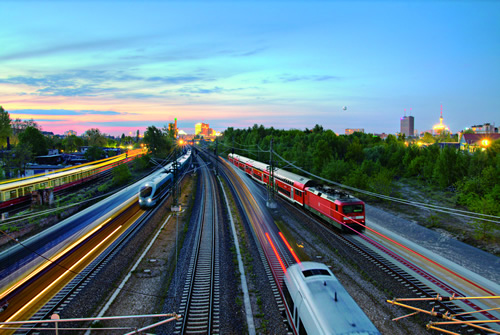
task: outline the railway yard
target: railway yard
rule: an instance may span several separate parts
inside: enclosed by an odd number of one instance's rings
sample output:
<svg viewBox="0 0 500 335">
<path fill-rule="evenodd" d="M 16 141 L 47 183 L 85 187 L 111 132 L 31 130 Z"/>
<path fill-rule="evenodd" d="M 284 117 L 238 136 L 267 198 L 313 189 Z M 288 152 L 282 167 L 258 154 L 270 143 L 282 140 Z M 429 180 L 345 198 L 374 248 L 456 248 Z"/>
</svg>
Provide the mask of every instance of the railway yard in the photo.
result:
<svg viewBox="0 0 500 335">
<path fill-rule="evenodd" d="M 222 162 L 218 163 L 220 176 L 214 176 L 210 158 L 201 155 L 195 159 L 197 173 L 189 172 L 182 181 L 178 198 L 181 212 L 171 212 L 172 195 L 152 210 L 126 210 L 112 217 L 121 228 L 127 221 L 141 223 L 102 260 L 72 290 L 48 303 L 43 319 L 56 312 L 62 319 L 93 317 L 169 314 L 178 319 L 155 327 L 151 332 L 159 333 L 286 334 L 294 327 L 287 322 L 287 309 L 280 295 L 280 281 L 287 266 L 299 261 L 314 261 L 326 264 L 376 327 L 383 334 L 424 334 L 441 332 L 426 329 L 427 322 L 439 320 L 423 313 L 396 321 L 392 319 L 414 312 L 386 302 L 395 298 L 416 298 L 451 295 L 470 287 L 486 296 L 498 287 L 498 258 L 473 248 L 469 249 L 453 240 L 442 238 L 435 232 L 413 226 L 410 222 L 370 206 L 366 206 L 367 226 L 401 235 L 411 244 L 425 239 L 425 250 L 416 249 L 424 258 L 437 252 L 450 260 L 439 262 L 437 271 L 413 254 L 403 256 L 406 263 L 391 256 L 397 248 L 370 231 L 366 231 L 367 239 L 361 239 L 355 234 L 343 234 L 326 226 L 324 222 L 276 195 L 277 208 L 266 208 L 266 188 L 257 184 L 242 171 Z M 107 327 L 106 334 L 121 334 L 159 322 L 157 317 L 92 322 L 73 322 L 60 326 L 59 334 L 76 332 L 62 331 L 62 327 Z M 423 310 L 434 309 L 444 314 L 449 309 L 454 315 L 472 308 L 476 310 L 499 304 L 497 300 L 486 304 L 422 301 L 407 303 Z M 452 332 L 468 334 L 486 334 L 490 332 L 461 324 L 446 328 Z M 453 287 L 464 275 L 461 268 L 472 269 L 478 274 Z M 242 285 L 238 259 L 242 260 L 246 285 Z M 33 329 L 32 333 L 52 334 L 54 331 Z M 238 248 L 233 242 L 233 233 L 238 237 Z"/>
</svg>

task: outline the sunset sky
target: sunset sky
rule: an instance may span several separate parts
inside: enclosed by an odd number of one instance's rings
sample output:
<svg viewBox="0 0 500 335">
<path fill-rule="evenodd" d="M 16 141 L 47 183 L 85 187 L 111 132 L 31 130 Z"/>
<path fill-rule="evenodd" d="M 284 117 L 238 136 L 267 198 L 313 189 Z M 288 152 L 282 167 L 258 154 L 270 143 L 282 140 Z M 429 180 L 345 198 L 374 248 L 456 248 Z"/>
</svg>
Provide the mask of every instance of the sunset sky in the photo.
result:
<svg viewBox="0 0 500 335">
<path fill-rule="evenodd" d="M 316 123 L 342 134 L 345 128 L 364 128 L 366 132 L 399 132 L 399 119 L 405 114 L 415 116 L 415 128 L 423 132 L 438 122 L 441 103 L 445 122 L 453 133 L 472 125 L 488 122 L 500 125 L 500 1 L 385 1 L 381 2 L 345 1 L 224 1 L 60 1 L 1 1 L 0 58 L 0 104 L 11 114 L 11 118 L 34 119 L 45 130 L 60 134 L 69 129 L 76 130 L 79 135 L 89 128 L 97 128 L 111 135 L 140 131 L 151 125 L 162 127 L 177 118 L 179 128 L 192 133 L 196 122 L 205 122 L 219 132 L 229 127 L 241 128 L 261 124 L 281 129 L 313 128 Z"/>
</svg>

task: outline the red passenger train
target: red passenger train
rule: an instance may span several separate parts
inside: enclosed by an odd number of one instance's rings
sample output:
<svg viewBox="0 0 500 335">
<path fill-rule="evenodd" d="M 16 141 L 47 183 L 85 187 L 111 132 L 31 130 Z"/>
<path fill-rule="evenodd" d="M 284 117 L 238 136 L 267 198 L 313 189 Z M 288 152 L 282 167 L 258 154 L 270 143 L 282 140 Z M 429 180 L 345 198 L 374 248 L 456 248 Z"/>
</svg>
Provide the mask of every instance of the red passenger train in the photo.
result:
<svg viewBox="0 0 500 335">
<path fill-rule="evenodd" d="M 364 202 L 344 192 L 319 184 L 313 180 L 282 169 L 276 169 L 274 172 L 274 188 L 279 195 L 291 202 L 299 205 L 311 212 L 319 216 L 340 230 L 351 231 L 348 227 L 360 231 L 364 230 L 365 220 L 365 209 Z M 228 156 L 230 162 L 261 184 L 269 184 L 269 165 L 248 158 L 240 155 L 230 153 Z"/>
</svg>

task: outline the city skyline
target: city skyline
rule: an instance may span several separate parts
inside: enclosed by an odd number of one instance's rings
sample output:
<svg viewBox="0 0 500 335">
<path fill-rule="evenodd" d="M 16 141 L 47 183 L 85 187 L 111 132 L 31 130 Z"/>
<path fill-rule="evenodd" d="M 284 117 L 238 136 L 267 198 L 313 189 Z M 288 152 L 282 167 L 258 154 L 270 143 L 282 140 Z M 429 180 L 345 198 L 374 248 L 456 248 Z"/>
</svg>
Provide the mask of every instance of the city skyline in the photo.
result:
<svg viewBox="0 0 500 335">
<path fill-rule="evenodd" d="M 497 94 L 500 89 L 500 2 L 477 2 L 349 2 L 331 1 L 309 2 L 167 2 L 153 1 L 63 2 L 5 1 L 0 4 L 0 10 L 5 13 L 2 24 L 0 59 L 4 65 L 0 77 L 0 105 L 11 114 L 11 118 L 34 119 L 44 130 L 60 134 L 71 129 L 81 133 L 92 127 L 115 136 L 139 130 L 142 134 L 147 126 L 164 127 L 178 118 L 178 128 L 194 134 L 194 123 L 210 123 L 212 129 L 222 131 L 228 127 L 245 128 L 255 124 L 282 129 L 310 129 L 319 124 L 340 134 L 347 128 L 362 128 L 371 133 L 397 133 L 400 128 L 399 120 L 405 114 L 415 116 L 415 130 L 429 131 L 439 119 L 441 104 L 445 122 L 453 133 L 476 124 L 496 123 L 500 104 Z"/>
</svg>

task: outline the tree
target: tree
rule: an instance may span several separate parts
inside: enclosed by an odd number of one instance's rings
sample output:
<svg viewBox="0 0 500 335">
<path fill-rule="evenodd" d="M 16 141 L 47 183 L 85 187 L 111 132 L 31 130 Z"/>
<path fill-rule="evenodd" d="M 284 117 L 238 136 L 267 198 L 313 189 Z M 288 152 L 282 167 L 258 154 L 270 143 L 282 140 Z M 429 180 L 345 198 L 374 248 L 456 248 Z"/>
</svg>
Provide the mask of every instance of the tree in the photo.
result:
<svg viewBox="0 0 500 335">
<path fill-rule="evenodd" d="M 101 133 L 99 129 L 97 128 L 91 128 L 85 132 L 85 134 L 88 140 L 88 145 L 91 146 L 103 147 L 106 146 L 107 142 L 107 137 L 106 139 L 105 134 Z"/>
<path fill-rule="evenodd" d="M 71 136 L 67 136 L 63 141 L 63 146 L 65 151 L 68 152 L 73 152 L 77 150 L 78 148 L 79 147 L 83 145 L 83 140 L 75 135 L 69 135 Z"/>
<path fill-rule="evenodd" d="M 126 184 L 132 177 L 131 173 L 128 166 L 125 164 L 121 164 L 113 169 L 112 171 L 113 179 L 114 184 L 120 186 Z"/>
<path fill-rule="evenodd" d="M 10 114 L 6 111 L 4 110 L 2 106 L 0 106 L 0 146 L 5 146 L 7 142 L 7 138 L 11 136 L 12 134 L 11 123 Z"/>
<path fill-rule="evenodd" d="M 46 155 L 48 152 L 47 147 L 47 143 L 45 137 L 40 130 L 32 126 L 28 126 L 23 132 L 19 134 L 19 144 L 27 144 L 30 146 L 33 153 L 36 156 Z"/>
<path fill-rule="evenodd" d="M 144 134 L 144 141 L 148 146 L 154 156 L 162 156 L 166 154 L 170 148 L 168 144 L 167 138 L 163 132 L 159 129 L 154 126 L 149 126 Z"/>
<path fill-rule="evenodd" d="M 436 142 L 436 139 L 429 133 L 427 131 L 421 139 L 423 142 L 427 143 L 432 144 Z"/>
<path fill-rule="evenodd" d="M 16 168 L 16 172 L 23 176 L 25 175 L 26 165 L 32 160 L 33 154 L 33 150 L 29 143 L 19 143 L 12 151 L 12 161 L 11 165 Z"/>
<path fill-rule="evenodd" d="M 27 120 L 22 120 L 18 118 L 17 118 L 12 122 L 12 126 L 13 134 L 15 135 L 19 134 L 25 131 L 28 127 L 32 127 L 41 130 L 41 127 L 33 119 Z"/>
<path fill-rule="evenodd" d="M 88 161 L 95 161 L 100 159 L 105 158 L 105 153 L 100 147 L 96 146 L 91 146 L 93 147 L 88 148 L 85 153 L 84 156 Z"/>
</svg>

